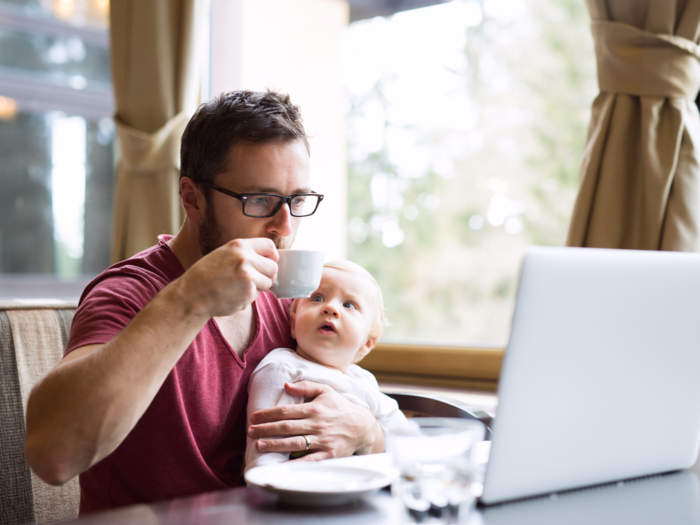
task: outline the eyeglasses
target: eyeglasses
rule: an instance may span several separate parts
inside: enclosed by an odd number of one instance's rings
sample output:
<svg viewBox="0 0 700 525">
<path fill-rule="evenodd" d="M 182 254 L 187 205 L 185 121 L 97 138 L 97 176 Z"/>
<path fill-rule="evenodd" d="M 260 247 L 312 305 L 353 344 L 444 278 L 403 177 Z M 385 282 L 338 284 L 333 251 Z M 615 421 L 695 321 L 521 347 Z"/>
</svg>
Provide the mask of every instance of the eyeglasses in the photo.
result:
<svg viewBox="0 0 700 525">
<path fill-rule="evenodd" d="M 237 199 L 241 201 L 243 214 L 250 217 L 263 218 L 274 216 L 285 203 L 289 205 L 291 215 L 295 217 L 306 217 L 314 214 L 324 197 L 324 194 L 312 193 L 308 193 L 285 196 L 267 193 L 251 193 L 239 194 L 205 181 L 197 181 L 198 183 Z"/>
</svg>

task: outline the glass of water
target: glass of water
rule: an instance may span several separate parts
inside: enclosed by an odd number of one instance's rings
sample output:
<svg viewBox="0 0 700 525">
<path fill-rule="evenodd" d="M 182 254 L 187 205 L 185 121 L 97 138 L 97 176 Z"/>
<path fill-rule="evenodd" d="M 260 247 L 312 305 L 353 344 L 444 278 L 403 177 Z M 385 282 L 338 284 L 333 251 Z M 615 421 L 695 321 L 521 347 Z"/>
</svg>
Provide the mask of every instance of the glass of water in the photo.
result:
<svg viewBox="0 0 700 525">
<path fill-rule="evenodd" d="M 387 450 L 391 453 L 394 464 L 400 471 L 400 475 L 392 485 L 392 492 L 405 509 L 405 523 L 447 523 L 454 524 L 465 523 L 474 502 L 472 487 L 474 468 L 471 451 L 473 443 L 483 440 L 485 431 L 483 424 L 478 421 L 454 418 L 413 418 L 414 430 L 399 434 L 388 434 L 387 439 Z"/>
</svg>

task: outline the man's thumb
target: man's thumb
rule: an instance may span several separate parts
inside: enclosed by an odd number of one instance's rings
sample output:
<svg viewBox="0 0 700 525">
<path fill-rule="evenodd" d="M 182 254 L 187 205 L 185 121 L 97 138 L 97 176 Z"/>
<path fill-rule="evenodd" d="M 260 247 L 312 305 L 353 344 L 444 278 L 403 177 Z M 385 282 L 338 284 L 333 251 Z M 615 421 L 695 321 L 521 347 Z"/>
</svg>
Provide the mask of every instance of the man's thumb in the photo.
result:
<svg viewBox="0 0 700 525">
<path fill-rule="evenodd" d="M 329 387 L 325 385 L 305 380 L 292 383 L 284 383 L 285 391 L 289 394 L 293 396 L 303 397 L 309 399 L 313 399 L 326 392 Z"/>
</svg>

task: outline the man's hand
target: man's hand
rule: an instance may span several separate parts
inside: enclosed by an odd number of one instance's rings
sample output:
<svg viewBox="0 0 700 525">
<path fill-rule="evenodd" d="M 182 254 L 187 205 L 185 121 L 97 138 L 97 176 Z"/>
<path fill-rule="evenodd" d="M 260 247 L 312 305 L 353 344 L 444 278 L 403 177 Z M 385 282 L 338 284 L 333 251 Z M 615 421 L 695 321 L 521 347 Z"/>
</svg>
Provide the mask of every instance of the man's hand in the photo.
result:
<svg viewBox="0 0 700 525">
<path fill-rule="evenodd" d="M 329 386 L 308 381 L 303 381 L 296 383 L 285 383 L 285 390 L 291 395 L 313 400 L 304 404 L 273 407 L 258 411 L 251 415 L 252 424 L 248 431 L 250 437 L 258 439 L 256 446 L 260 452 L 292 452 L 306 450 L 305 435 L 309 440 L 311 453 L 296 461 L 311 461 L 348 456 L 355 453 L 366 454 L 384 451 L 384 435 L 382 427 L 368 410 L 350 401 L 339 394 Z M 264 438 L 278 437 L 276 440 Z"/>
<path fill-rule="evenodd" d="M 199 260 L 179 279 L 173 283 L 179 290 L 185 300 L 192 301 L 193 309 L 201 311 L 207 318 L 230 315 L 246 308 L 257 298 L 259 291 L 270 289 L 277 275 L 279 255 L 272 240 L 265 238 L 235 239 L 220 247 Z"/>
</svg>

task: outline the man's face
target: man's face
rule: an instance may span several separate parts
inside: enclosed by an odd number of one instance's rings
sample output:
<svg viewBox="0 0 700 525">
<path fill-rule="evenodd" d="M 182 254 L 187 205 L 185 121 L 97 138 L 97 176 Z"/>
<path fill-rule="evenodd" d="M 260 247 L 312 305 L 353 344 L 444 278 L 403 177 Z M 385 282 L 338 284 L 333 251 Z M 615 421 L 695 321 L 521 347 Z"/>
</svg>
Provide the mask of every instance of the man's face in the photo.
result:
<svg viewBox="0 0 700 525">
<path fill-rule="evenodd" d="M 311 191 L 309 179 L 309 155 L 302 141 L 296 140 L 288 142 L 280 142 L 256 144 L 240 143 L 233 147 L 228 157 L 228 168 L 226 172 L 216 176 L 212 183 L 237 193 L 272 193 L 285 196 L 300 193 L 307 193 Z M 295 237 L 301 218 L 291 217 L 288 204 L 283 205 L 274 216 L 266 218 L 257 218 L 245 216 L 242 211 L 242 201 L 216 191 L 211 190 L 203 220 L 199 224 L 200 249 L 203 255 L 236 238 L 246 238 L 265 237 L 273 240 L 278 249 L 290 248 Z"/>
</svg>

